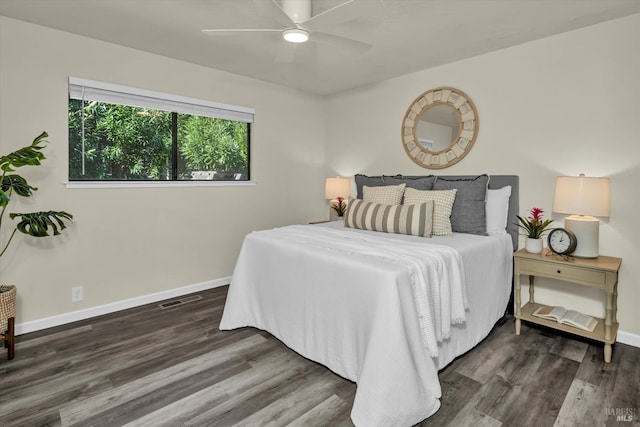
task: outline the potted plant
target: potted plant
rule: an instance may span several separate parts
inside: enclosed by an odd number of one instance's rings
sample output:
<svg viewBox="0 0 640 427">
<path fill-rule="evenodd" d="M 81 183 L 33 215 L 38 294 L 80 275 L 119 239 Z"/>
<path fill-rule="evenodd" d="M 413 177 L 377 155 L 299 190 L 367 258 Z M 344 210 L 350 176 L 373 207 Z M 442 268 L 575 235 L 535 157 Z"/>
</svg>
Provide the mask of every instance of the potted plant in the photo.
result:
<svg viewBox="0 0 640 427">
<path fill-rule="evenodd" d="M 335 213 L 338 220 L 342 219 L 343 216 L 346 211 L 347 205 L 343 197 L 337 197 L 336 202 L 336 203 L 332 202 L 331 207 Z"/>
<path fill-rule="evenodd" d="M 47 132 L 42 132 L 31 144 L 11 153 L 0 156 L 0 205 L 0 237 L 4 237 L 1 233 L 5 218 L 5 214 L 14 194 L 23 197 L 30 197 L 37 188 L 30 186 L 23 177 L 13 173 L 17 169 L 24 166 L 39 166 L 46 157 L 41 151 L 45 146 Z M 4 255 L 17 232 L 36 237 L 44 237 L 52 235 L 61 235 L 60 231 L 66 228 L 65 221 L 72 221 L 73 215 L 63 211 L 42 211 L 30 213 L 9 213 L 8 217 L 12 220 L 19 219 L 6 240 L 0 238 L 0 257 Z M 14 334 L 16 287 L 8 285 L 0 285 L 0 337 L 8 348 L 8 358 L 12 359 L 14 355 Z"/>
<path fill-rule="evenodd" d="M 542 214 L 544 213 L 543 209 L 535 207 L 530 211 L 530 215 L 525 219 L 520 216 L 516 216 L 519 222 L 515 224 L 526 232 L 527 239 L 525 243 L 525 248 L 528 252 L 535 253 L 541 253 L 543 245 L 542 238 L 541 240 L 542 235 L 553 221 L 550 219 L 544 219 Z"/>
</svg>

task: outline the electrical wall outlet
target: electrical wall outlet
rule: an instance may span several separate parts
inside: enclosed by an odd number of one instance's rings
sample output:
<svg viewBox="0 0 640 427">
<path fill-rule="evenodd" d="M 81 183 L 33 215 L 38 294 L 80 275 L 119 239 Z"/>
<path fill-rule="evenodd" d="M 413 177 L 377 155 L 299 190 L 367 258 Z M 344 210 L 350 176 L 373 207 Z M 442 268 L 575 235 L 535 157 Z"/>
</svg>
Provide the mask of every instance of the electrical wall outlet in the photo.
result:
<svg viewBox="0 0 640 427">
<path fill-rule="evenodd" d="M 77 287 L 72 287 L 71 292 L 71 301 L 74 302 L 82 301 L 83 299 L 83 289 L 82 285 Z"/>
</svg>

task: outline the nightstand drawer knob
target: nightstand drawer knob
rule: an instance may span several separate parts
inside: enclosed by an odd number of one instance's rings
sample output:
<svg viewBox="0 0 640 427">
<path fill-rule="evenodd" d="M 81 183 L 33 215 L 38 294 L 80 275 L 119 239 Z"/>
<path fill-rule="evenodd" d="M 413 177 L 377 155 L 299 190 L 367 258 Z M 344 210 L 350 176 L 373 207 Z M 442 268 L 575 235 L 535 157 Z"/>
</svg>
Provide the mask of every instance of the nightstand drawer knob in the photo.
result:
<svg viewBox="0 0 640 427">
<path fill-rule="evenodd" d="M 559 274 L 561 274 L 561 270 L 558 269 L 557 272 Z"/>
</svg>

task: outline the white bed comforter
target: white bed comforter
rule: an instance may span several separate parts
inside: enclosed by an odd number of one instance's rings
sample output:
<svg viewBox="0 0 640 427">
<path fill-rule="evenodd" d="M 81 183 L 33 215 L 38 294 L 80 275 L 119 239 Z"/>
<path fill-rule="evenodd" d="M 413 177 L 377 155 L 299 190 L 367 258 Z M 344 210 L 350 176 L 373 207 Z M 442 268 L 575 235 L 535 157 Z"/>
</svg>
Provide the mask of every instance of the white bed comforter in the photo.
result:
<svg viewBox="0 0 640 427">
<path fill-rule="evenodd" d="M 438 343 L 451 335 L 451 325 L 464 322 L 467 304 L 462 259 L 456 250 L 450 247 L 419 242 L 399 242 L 388 237 L 317 226 L 290 226 L 248 234 L 245 239 L 233 276 L 220 327 L 226 330 L 250 325 L 268 331 L 303 356 L 323 364 L 342 376 L 358 383 L 351 418 L 356 426 L 402 426 L 413 425 L 434 413 L 439 407 L 440 388 L 434 359 L 438 354 Z"/>
</svg>

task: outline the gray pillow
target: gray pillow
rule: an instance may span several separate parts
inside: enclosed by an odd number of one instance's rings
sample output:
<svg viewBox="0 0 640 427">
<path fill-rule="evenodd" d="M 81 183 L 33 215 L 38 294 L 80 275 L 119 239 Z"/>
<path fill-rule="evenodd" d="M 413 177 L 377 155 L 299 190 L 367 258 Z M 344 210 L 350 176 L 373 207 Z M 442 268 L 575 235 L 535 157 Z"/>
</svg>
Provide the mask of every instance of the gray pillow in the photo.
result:
<svg viewBox="0 0 640 427">
<path fill-rule="evenodd" d="M 432 175 L 426 176 L 404 176 L 399 174 L 392 176 L 369 176 L 361 174 L 357 174 L 354 176 L 357 190 L 357 199 L 363 199 L 363 191 L 362 189 L 365 185 L 369 187 L 381 186 L 406 184 L 406 187 L 413 188 L 419 190 L 431 190 L 436 179 L 436 176 Z"/>
<path fill-rule="evenodd" d="M 439 176 L 433 186 L 433 190 L 444 190 L 457 189 L 456 197 L 454 202 L 450 219 L 453 232 L 486 235 L 486 212 L 485 203 L 488 184 L 489 179 L 488 175 L 484 174 L 476 177 L 462 178 L 450 177 L 444 178 Z"/>
</svg>

